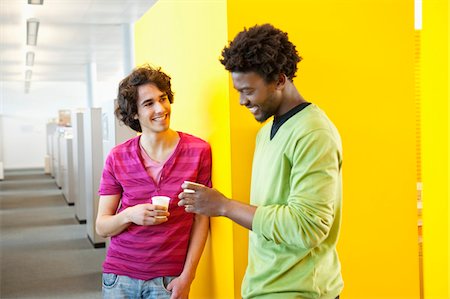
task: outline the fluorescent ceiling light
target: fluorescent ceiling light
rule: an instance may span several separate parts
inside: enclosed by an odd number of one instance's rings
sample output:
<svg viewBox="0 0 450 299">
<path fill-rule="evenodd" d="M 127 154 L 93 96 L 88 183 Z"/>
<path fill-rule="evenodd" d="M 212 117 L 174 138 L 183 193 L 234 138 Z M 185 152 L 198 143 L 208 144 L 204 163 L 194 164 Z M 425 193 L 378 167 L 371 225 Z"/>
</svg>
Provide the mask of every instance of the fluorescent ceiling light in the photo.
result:
<svg viewBox="0 0 450 299">
<path fill-rule="evenodd" d="M 42 5 L 43 4 L 43 0 L 28 0 L 28 4 L 38 5 Z"/>
<path fill-rule="evenodd" d="M 33 52 L 27 52 L 26 55 L 26 66 L 32 66 L 34 65 L 35 53 Z"/>
<path fill-rule="evenodd" d="M 32 18 L 27 20 L 27 45 L 36 46 L 37 42 L 37 38 L 39 26 L 39 20 L 34 18 Z"/>
<path fill-rule="evenodd" d="M 25 79 L 26 81 L 30 81 L 31 80 L 32 72 L 31 70 L 26 70 L 25 75 Z"/>
</svg>

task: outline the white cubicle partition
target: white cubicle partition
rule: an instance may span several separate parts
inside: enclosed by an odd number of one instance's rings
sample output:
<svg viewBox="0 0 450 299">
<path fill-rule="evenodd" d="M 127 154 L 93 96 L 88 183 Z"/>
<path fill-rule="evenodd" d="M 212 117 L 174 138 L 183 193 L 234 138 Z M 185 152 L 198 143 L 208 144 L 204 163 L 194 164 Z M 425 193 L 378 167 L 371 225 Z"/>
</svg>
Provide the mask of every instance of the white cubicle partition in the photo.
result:
<svg viewBox="0 0 450 299">
<path fill-rule="evenodd" d="M 3 162 L 0 161 L 0 180 L 4 180 L 4 175 Z"/>
<path fill-rule="evenodd" d="M 57 172 L 56 179 L 55 179 L 59 188 L 62 189 L 65 183 L 64 180 L 64 174 L 65 164 L 64 166 L 66 152 L 65 151 L 65 144 L 64 140 L 65 132 L 66 128 L 64 127 L 58 126 L 56 136 L 57 134 L 57 145 L 58 149 L 57 160 Z"/>
<path fill-rule="evenodd" d="M 56 163 L 58 150 L 57 139 L 57 131 L 55 128 L 55 132 L 51 135 L 51 149 L 52 153 L 51 158 L 51 176 L 56 179 L 56 174 L 57 166 L 56 168 L 57 162 Z"/>
<path fill-rule="evenodd" d="M 71 117 L 73 132 L 72 142 L 73 154 L 74 189 L 75 217 L 80 224 L 86 223 L 86 211 L 85 178 L 85 156 L 84 141 L 83 112 L 79 111 L 75 111 Z"/>
<path fill-rule="evenodd" d="M 127 140 L 136 136 L 136 132 L 131 129 L 127 126 L 122 123 L 116 118 L 114 113 L 115 107 L 115 100 L 105 102 L 102 106 L 102 121 L 103 135 L 102 133 L 103 141 L 103 157 L 105 162 L 107 156 L 113 147 Z"/>
<path fill-rule="evenodd" d="M 94 247 L 105 247 L 105 239 L 98 235 L 95 231 L 95 223 L 98 207 L 98 196 L 97 194 L 103 167 L 102 130 L 102 119 L 101 108 L 88 108 L 84 114 L 83 122 L 84 130 L 85 173 L 85 188 L 86 192 L 85 196 L 86 200 L 86 213 L 87 235 Z"/>
<path fill-rule="evenodd" d="M 64 134 L 63 132 L 59 137 L 58 141 L 59 143 L 59 172 L 57 176 L 58 186 L 60 186 L 62 192 L 64 198 L 65 196 L 64 190 L 67 188 L 66 176 L 67 170 L 67 166 L 66 164 L 67 156 L 66 144 Z M 69 203 L 66 198 L 65 198 L 67 203 Z"/>
<path fill-rule="evenodd" d="M 53 151 L 54 153 L 53 146 L 53 135 L 54 135 L 56 131 L 57 125 L 55 122 L 50 122 L 46 124 L 46 146 L 45 167 L 45 174 L 49 174 L 53 177 L 54 177 L 53 168 Z"/>
<path fill-rule="evenodd" d="M 58 126 L 53 136 L 53 145 L 54 155 L 52 160 L 53 164 L 53 171 L 55 179 L 56 184 L 61 190 L 62 186 L 62 168 L 61 161 L 62 163 L 61 154 L 61 144 L 60 139 L 62 139 L 64 134 L 64 130 L 63 128 Z"/>
<path fill-rule="evenodd" d="M 110 100 L 103 103 L 102 108 L 102 125 L 103 135 L 102 133 L 103 141 L 103 161 L 105 161 L 109 153 L 113 147 L 127 140 L 136 136 L 136 132 L 131 129 L 119 121 L 115 116 L 114 112 L 116 104 L 114 100 Z M 107 238 L 105 242 L 107 248 L 109 245 L 109 238 Z"/>
<path fill-rule="evenodd" d="M 66 134 L 63 140 L 64 147 L 63 176 L 63 189 L 62 187 L 63 194 L 66 200 L 69 205 L 74 205 L 74 187 L 75 189 L 74 183 L 75 179 L 74 176 L 73 151 L 72 143 L 73 141 L 71 132 L 67 131 L 66 130 Z M 71 131 L 71 127 L 70 130 Z"/>
</svg>

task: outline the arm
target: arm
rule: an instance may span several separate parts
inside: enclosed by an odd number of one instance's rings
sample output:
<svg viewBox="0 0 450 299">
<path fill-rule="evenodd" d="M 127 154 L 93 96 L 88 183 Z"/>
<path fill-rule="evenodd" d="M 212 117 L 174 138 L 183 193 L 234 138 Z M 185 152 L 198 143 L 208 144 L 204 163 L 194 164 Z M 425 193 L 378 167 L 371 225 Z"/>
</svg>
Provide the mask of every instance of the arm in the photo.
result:
<svg viewBox="0 0 450 299">
<path fill-rule="evenodd" d="M 256 212 L 257 208 L 256 206 L 245 204 L 241 202 L 234 200 L 230 199 L 224 206 L 224 211 L 223 216 L 228 218 L 240 225 L 250 230 L 253 229 L 252 225 L 254 216 Z"/>
<path fill-rule="evenodd" d="M 195 193 L 187 193 L 183 192 L 178 195 L 180 199 L 179 204 L 180 206 L 184 206 L 186 211 L 189 212 L 201 214 L 209 216 L 225 216 L 238 224 L 252 231 L 253 218 L 257 208 L 258 207 L 246 204 L 230 199 L 226 197 L 216 189 L 187 183 L 182 184 L 182 189 L 190 189 L 195 191 Z"/>
<path fill-rule="evenodd" d="M 279 243 L 289 244 L 307 248 L 315 247 L 319 243 L 328 235 L 334 218 L 334 203 L 338 190 L 340 165 L 338 149 L 331 137 L 322 130 L 309 135 L 299 142 L 297 149 L 292 161 L 292 167 L 289 179 L 290 190 L 288 198 L 284 199 L 287 204 L 277 204 L 257 207 L 241 203 L 226 197 L 215 189 L 184 183 L 181 188 L 195 190 L 195 193 L 187 193 L 183 192 L 179 194 L 180 201 L 178 205 L 185 206 L 185 211 L 212 216 L 224 216 L 262 236 L 266 239 Z"/>
<path fill-rule="evenodd" d="M 198 180 L 199 184 L 194 184 L 184 183 L 182 186 L 183 189 L 190 189 L 195 191 L 195 193 L 187 193 L 183 192 L 179 194 L 179 206 L 184 206 L 187 213 L 188 212 L 202 214 L 208 216 L 225 216 L 246 228 L 251 230 L 252 226 L 253 216 L 256 210 L 256 206 L 251 206 L 240 202 L 232 200 L 226 197 L 216 189 L 211 188 L 211 151 L 209 147 L 208 150 L 202 158 L 202 166 L 199 173 L 200 173 Z"/>
<path fill-rule="evenodd" d="M 108 195 L 100 196 L 96 224 L 96 232 L 103 237 L 109 237 L 117 235 L 123 231 L 132 223 L 139 225 L 155 225 L 168 221 L 167 217 L 163 218 L 155 218 L 155 216 L 168 216 L 169 214 L 164 207 L 152 205 L 153 204 L 141 204 L 125 209 L 119 213 L 116 213 L 121 197 L 120 193 L 115 195 Z"/>
<path fill-rule="evenodd" d="M 173 280 L 167 287 L 168 291 L 172 291 L 171 299 L 180 298 L 188 298 L 191 283 L 194 280 L 197 267 L 207 239 L 209 226 L 209 217 L 201 215 L 195 215 L 194 222 L 191 231 L 189 245 L 186 259 L 183 270 L 180 276 Z"/>
</svg>

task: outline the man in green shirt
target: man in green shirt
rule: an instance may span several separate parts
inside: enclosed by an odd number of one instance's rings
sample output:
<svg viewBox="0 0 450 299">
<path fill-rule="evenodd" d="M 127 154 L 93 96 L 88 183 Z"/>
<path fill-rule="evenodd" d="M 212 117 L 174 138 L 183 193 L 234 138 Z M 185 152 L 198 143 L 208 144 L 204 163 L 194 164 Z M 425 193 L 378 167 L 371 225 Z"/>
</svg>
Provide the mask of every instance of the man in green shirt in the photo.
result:
<svg viewBox="0 0 450 299">
<path fill-rule="evenodd" d="M 303 98 L 293 83 L 298 63 L 301 59 L 295 47 L 288 39 L 287 34 L 269 24 L 243 29 L 223 51 L 221 62 L 231 74 L 234 87 L 240 94 L 240 104 L 249 109 L 257 121 L 264 122 L 273 116 L 272 120 L 266 123 L 257 134 L 252 173 L 250 205 L 230 199 L 215 189 L 188 183 L 183 183 L 182 188 L 195 190 L 195 193 L 181 192 L 179 205 L 184 206 L 186 211 L 211 216 L 225 216 L 250 230 L 248 264 L 242 287 L 242 298 L 288 299 L 293 298 L 318 298 L 333 299 L 338 297 L 343 287 L 339 260 L 336 249 L 341 220 L 341 180 L 342 148 L 339 133 L 323 111 Z"/>
</svg>

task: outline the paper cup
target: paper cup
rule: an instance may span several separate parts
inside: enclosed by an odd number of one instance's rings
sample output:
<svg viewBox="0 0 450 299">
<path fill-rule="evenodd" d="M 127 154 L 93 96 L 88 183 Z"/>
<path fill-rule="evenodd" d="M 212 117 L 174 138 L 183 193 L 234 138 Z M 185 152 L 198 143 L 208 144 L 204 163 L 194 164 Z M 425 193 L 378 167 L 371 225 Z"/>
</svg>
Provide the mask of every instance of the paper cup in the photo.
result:
<svg viewBox="0 0 450 299">
<path fill-rule="evenodd" d="M 184 183 L 188 183 L 196 186 L 206 187 L 205 186 L 199 183 L 188 181 L 184 181 Z"/>
<path fill-rule="evenodd" d="M 166 196 L 153 196 L 152 199 L 152 203 L 155 205 L 162 206 L 166 207 L 167 212 L 168 210 L 170 199 L 170 197 Z M 157 216 L 154 218 L 164 218 L 167 216 Z"/>
</svg>

